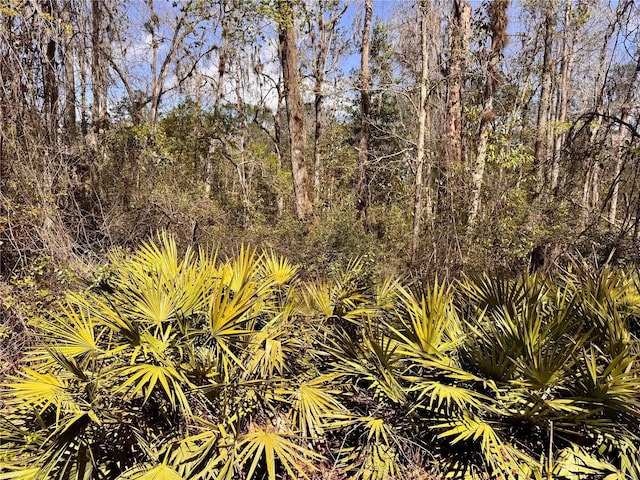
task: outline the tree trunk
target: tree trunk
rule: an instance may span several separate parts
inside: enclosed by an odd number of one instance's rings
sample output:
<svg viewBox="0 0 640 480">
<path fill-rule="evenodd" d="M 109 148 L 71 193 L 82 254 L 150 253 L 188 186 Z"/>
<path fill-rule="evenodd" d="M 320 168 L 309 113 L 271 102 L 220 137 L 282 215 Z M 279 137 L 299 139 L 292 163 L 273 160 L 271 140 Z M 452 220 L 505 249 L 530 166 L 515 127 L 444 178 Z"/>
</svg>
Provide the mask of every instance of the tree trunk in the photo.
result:
<svg viewBox="0 0 640 480">
<path fill-rule="evenodd" d="M 445 181 L 447 172 L 455 165 L 459 165 L 462 161 L 462 96 L 463 74 L 470 36 L 472 8 L 466 0 L 454 0 L 452 10 L 452 17 L 450 31 L 450 52 L 449 72 L 447 81 L 448 89 L 445 123 L 444 163 Z"/>
<path fill-rule="evenodd" d="M 84 52 L 79 54 L 79 72 L 80 94 L 80 133 L 84 138 L 88 132 L 88 126 L 89 108 L 87 98 L 87 87 L 89 74 L 88 73 L 89 68 L 86 54 Z M 84 50 L 87 51 L 86 44 L 84 44 Z"/>
<path fill-rule="evenodd" d="M 315 123 L 314 134 L 314 157 L 313 180 L 313 198 L 316 203 L 320 200 L 320 183 L 322 163 L 320 147 L 320 142 L 323 131 L 323 116 L 324 114 L 322 106 L 324 98 L 321 89 L 321 83 L 316 79 L 316 85 L 314 88 Z"/>
<path fill-rule="evenodd" d="M 544 180 L 546 176 L 546 170 L 544 166 L 548 159 L 549 149 L 548 139 L 549 135 L 549 117 L 551 105 L 552 77 L 553 61 L 552 57 L 553 37 L 555 23 L 553 7 L 549 5 L 545 7 L 544 30 L 544 43 L 543 60 L 541 78 L 541 89 L 537 116 L 536 137 L 534 149 L 534 162 L 538 171 L 540 188 L 544 185 Z"/>
<path fill-rule="evenodd" d="M 57 52 L 57 45 L 54 39 L 54 32 L 50 32 L 46 37 L 44 48 L 44 55 L 42 67 L 43 75 L 43 111 L 46 124 L 49 141 L 54 142 L 56 138 L 57 130 L 57 120 L 59 92 L 58 88 L 56 50 Z M 43 11 L 53 22 L 56 17 L 53 7 L 52 0 L 44 0 L 42 7 Z"/>
<path fill-rule="evenodd" d="M 103 108 L 104 102 L 107 100 L 102 98 L 106 84 L 103 73 L 104 69 L 102 62 L 102 8 L 103 2 L 99 0 L 91 0 L 92 14 L 91 44 L 92 48 L 91 65 L 91 83 L 92 105 L 92 122 L 95 133 L 103 128 L 106 118 L 106 112 Z"/>
<path fill-rule="evenodd" d="M 471 176 L 472 190 L 471 201 L 468 214 L 467 227 L 467 232 L 470 233 L 475 226 L 480 205 L 481 192 L 486 162 L 486 155 L 488 144 L 489 128 L 494 115 L 493 106 L 493 96 L 485 99 L 483 108 L 476 154 Z"/>
<path fill-rule="evenodd" d="M 600 165 L 597 161 L 593 166 L 591 183 L 590 202 L 589 200 L 590 208 L 592 213 L 591 217 L 593 218 L 593 214 L 598 213 L 600 199 L 599 192 L 599 187 Z"/>
<path fill-rule="evenodd" d="M 214 100 L 214 107 L 217 113 L 219 112 L 220 104 L 223 94 L 223 85 L 226 69 L 227 57 L 229 45 L 230 21 L 228 17 L 226 2 L 225 0 L 220 2 L 221 27 L 221 46 L 219 50 L 218 65 L 218 76 Z"/>
<path fill-rule="evenodd" d="M 560 127 L 560 132 L 555 135 L 551 172 L 550 185 L 553 192 L 557 192 L 559 181 L 561 149 L 564 144 L 566 136 L 564 123 L 565 124 L 567 117 L 569 90 L 569 82 L 571 74 L 573 59 L 574 42 L 575 38 L 573 26 L 571 22 L 572 16 L 571 0 L 566 0 L 565 6 L 563 26 L 562 45 L 562 51 L 560 67 L 560 81 L 558 87 L 558 107 L 556 110 L 556 124 Z"/>
<path fill-rule="evenodd" d="M 283 132 L 282 107 L 283 95 L 279 87 L 278 89 L 278 100 L 274 115 L 274 141 L 277 157 L 278 171 L 282 169 L 282 157 L 281 153 L 283 144 Z M 281 218 L 285 211 L 285 199 L 281 189 L 279 187 L 276 194 L 277 196 L 276 200 L 277 208 L 277 218 Z"/>
<path fill-rule="evenodd" d="M 611 194 L 611 198 L 608 215 L 608 220 L 612 227 L 614 226 L 617 218 L 617 210 L 619 195 L 619 185 L 624 163 L 624 158 L 621 151 L 620 151 L 624 141 L 620 138 L 614 137 L 614 143 L 619 144 L 614 146 L 615 151 L 617 151 L 617 156 L 614 169 L 614 174 Z"/>
<path fill-rule="evenodd" d="M 303 104 L 300 90 L 297 57 L 297 50 L 292 0 L 278 0 L 277 4 L 280 17 L 278 28 L 279 52 L 285 91 L 285 98 L 290 138 L 290 150 L 296 213 L 300 221 L 313 221 L 313 207 L 309 192 L 309 181 L 305 158 L 306 138 L 305 134 Z"/>
<path fill-rule="evenodd" d="M 412 242 L 411 246 L 412 262 L 416 262 L 422 226 L 423 207 L 425 192 L 424 178 L 425 162 L 425 144 L 428 109 L 427 103 L 428 95 L 427 86 L 428 88 L 428 33 L 427 26 L 428 4 L 427 0 L 422 0 L 420 6 L 421 48 L 421 58 L 422 64 L 420 80 L 420 96 L 418 108 L 418 129 L 415 167 L 416 171 L 414 197 Z M 426 191 L 427 199 L 430 199 L 430 192 Z"/>
<path fill-rule="evenodd" d="M 228 16 L 226 0 L 220 1 L 221 31 L 221 46 L 219 50 L 218 63 L 218 75 L 214 99 L 214 112 L 218 115 L 220 112 L 220 106 L 223 95 L 223 86 L 226 69 L 227 55 L 229 47 L 229 39 L 230 21 Z M 216 147 L 216 142 L 212 141 L 210 149 L 206 158 L 205 175 L 205 195 L 208 199 L 211 197 L 212 192 L 214 165 L 214 154 Z"/>
<path fill-rule="evenodd" d="M 486 155 L 490 125 L 495 115 L 493 108 L 494 97 L 497 86 L 498 62 L 506 42 L 507 12 L 510 0 L 493 0 L 488 9 L 490 22 L 491 46 L 487 68 L 487 76 L 485 86 L 483 111 L 480 123 L 478 144 L 472 174 L 472 196 L 469 210 L 467 227 L 469 232 L 474 228 L 480 204 L 481 191 L 486 161 Z"/>
<path fill-rule="evenodd" d="M 71 34 L 66 34 L 65 39 L 64 52 L 63 57 L 65 80 L 64 127 L 66 140 L 69 145 L 73 144 L 76 138 L 76 101 L 75 80 L 74 55 Z M 71 25 L 71 2 L 66 0 L 62 9 L 61 14 L 62 21 L 67 25 Z"/>
<path fill-rule="evenodd" d="M 328 61 L 332 52 L 335 61 L 334 39 L 337 24 L 347 10 L 347 5 L 339 9 L 337 2 L 325 2 L 325 0 L 316 0 L 317 10 L 315 14 L 316 25 L 309 28 L 313 54 L 313 64 L 312 71 L 314 79 L 314 110 L 315 123 L 313 152 L 314 150 L 313 175 L 313 199 L 317 204 L 320 200 L 320 192 L 322 161 L 320 145 L 321 139 L 324 132 L 324 123 L 325 119 L 324 102 L 325 98 L 323 88 L 329 68 Z M 328 15 L 325 19 L 325 11 Z"/>
<path fill-rule="evenodd" d="M 250 163 L 247 159 L 247 154 L 246 147 L 249 135 L 246 114 L 246 107 L 244 103 L 241 90 L 242 76 L 242 67 L 239 67 L 235 79 L 235 85 L 237 118 L 240 122 L 239 134 L 236 138 L 236 148 L 239 155 L 239 160 L 235 165 L 238 175 L 242 201 L 244 218 L 243 219 L 243 226 L 249 226 L 251 219 L 252 206 L 251 197 L 251 181 L 252 175 L 249 167 Z"/>
<path fill-rule="evenodd" d="M 324 80 L 331 41 L 332 31 L 327 32 L 327 27 L 331 28 L 331 25 L 326 25 L 324 19 L 324 12 L 321 3 L 317 17 L 318 27 L 318 35 L 312 35 L 312 42 L 317 38 L 316 53 L 313 68 L 313 74 L 315 79 L 314 88 L 314 112 L 315 122 L 313 151 L 314 151 L 313 174 L 313 198 L 315 202 L 319 202 L 320 196 L 321 158 L 320 143 L 323 127 L 323 104 L 324 98 L 322 89 Z M 325 37 L 329 34 L 328 38 Z"/>
<path fill-rule="evenodd" d="M 624 163 L 626 145 L 631 136 L 628 125 L 620 124 L 618 133 L 613 136 L 613 150 L 615 153 L 616 159 L 609 212 L 608 217 L 610 224 L 615 224 L 617 213 L 617 209 L 619 194 L 619 185 Z M 635 69 L 630 80 L 620 114 L 620 119 L 624 122 L 630 125 L 632 124 L 632 118 L 630 113 L 634 105 L 633 98 L 636 91 L 636 84 L 640 75 L 640 50 Z"/>
<path fill-rule="evenodd" d="M 148 24 L 148 29 L 151 39 L 151 49 L 152 53 L 151 64 L 151 96 L 149 116 L 149 121 L 152 125 L 156 122 L 160 92 L 160 88 L 158 74 L 158 58 L 159 42 L 156 36 L 156 29 L 158 22 L 158 18 L 155 9 L 154 0 L 147 0 L 150 12 L 150 18 Z"/>
<path fill-rule="evenodd" d="M 358 217 L 363 224 L 367 227 L 369 202 L 368 195 L 368 179 L 369 145 L 371 130 L 371 118 L 370 75 L 369 64 L 371 44 L 371 24 L 373 9 L 373 0 L 365 0 L 364 22 L 362 34 L 361 57 L 360 88 L 361 103 L 360 108 L 360 113 L 361 127 L 359 135 L 358 150 L 358 164 L 356 194 L 356 206 Z"/>
</svg>

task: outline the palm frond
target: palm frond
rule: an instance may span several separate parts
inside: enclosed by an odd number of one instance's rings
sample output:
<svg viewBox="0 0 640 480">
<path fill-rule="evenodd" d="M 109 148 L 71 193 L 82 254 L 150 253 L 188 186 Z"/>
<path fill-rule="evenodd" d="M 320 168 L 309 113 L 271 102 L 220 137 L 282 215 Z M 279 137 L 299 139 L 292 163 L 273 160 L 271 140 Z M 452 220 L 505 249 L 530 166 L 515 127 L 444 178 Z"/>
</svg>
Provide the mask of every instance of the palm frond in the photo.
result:
<svg viewBox="0 0 640 480">
<path fill-rule="evenodd" d="M 341 459 L 344 471 L 349 473 L 351 478 L 366 480 L 390 480 L 399 476 L 401 469 L 398 448 L 400 441 L 399 435 L 391 425 L 382 418 L 370 416 L 352 417 L 351 422 L 352 428 L 361 433 L 358 443 L 346 457 Z"/>
<path fill-rule="evenodd" d="M 384 311 L 391 311 L 396 305 L 396 303 L 402 294 L 402 286 L 400 280 L 392 277 L 387 277 L 381 282 L 376 284 L 374 288 L 374 299 L 377 309 Z"/>
<path fill-rule="evenodd" d="M 512 281 L 507 279 L 490 277 L 486 274 L 480 277 L 473 278 L 466 276 L 459 284 L 467 299 L 480 311 L 497 309 L 501 309 L 504 305 L 508 305 L 515 309 L 522 303 L 526 295 L 526 286 L 524 281 Z"/>
<path fill-rule="evenodd" d="M 28 407 L 33 409 L 41 416 L 50 406 L 55 410 L 57 419 L 62 413 L 71 412 L 76 412 L 80 410 L 73 397 L 67 390 L 67 383 L 63 378 L 49 373 L 41 373 L 29 368 L 24 368 L 22 376 L 11 378 L 9 383 L 5 383 L 3 387 L 7 389 L 3 394 L 6 403 L 18 408 Z"/>
<path fill-rule="evenodd" d="M 221 284 L 217 285 L 211 297 L 208 312 L 210 334 L 213 338 L 218 339 L 230 336 L 244 335 L 250 333 L 248 322 L 251 310 L 261 301 L 260 292 L 256 291 L 254 283 L 243 283 L 235 290 L 228 286 Z"/>
<path fill-rule="evenodd" d="M 434 426 L 431 428 L 444 430 L 438 434 L 439 439 L 447 439 L 453 445 L 462 442 L 471 442 L 479 444 L 484 460 L 494 474 L 506 474 L 507 478 L 530 478 L 532 471 L 539 470 L 540 466 L 537 461 L 516 449 L 511 445 L 503 440 L 496 429 L 489 422 L 466 415 Z"/>
<path fill-rule="evenodd" d="M 89 311 L 93 318 L 103 325 L 109 328 L 112 332 L 116 332 L 121 335 L 123 340 L 133 345 L 138 345 L 140 341 L 140 326 L 133 320 L 126 315 L 116 304 L 114 298 L 104 298 L 97 295 L 89 294 L 83 296 L 76 293 L 72 293 L 68 295 L 69 302 L 77 308 Z"/>
<path fill-rule="evenodd" d="M 408 355 L 442 356 L 457 349 L 464 340 L 464 336 L 459 319 L 452 303 L 451 291 L 445 285 L 436 283 L 418 301 L 412 293 L 404 289 L 400 289 L 400 304 L 398 312 L 401 327 L 398 328 L 391 326 L 391 330 L 398 341 L 402 352 Z"/>
<path fill-rule="evenodd" d="M 182 413 L 187 417 L 191 417 L 191 408 L 182 384 L 188 384 L 185 378 L 172 365 L 157 365 L 146 363 L 141 363 L 120 369 L 116 375 L 123 380 L 118 389 L 120 391 L 126 391 L 127 395 L 133 398 L 143 396 L 146 402 L 159 385 L 174 409 L 179 408 Z"/>
<path fill-rule="evenodd" d="M 214 424 L 201 418 L 194 418 L 201 431 L 180 440 L 178 444 L 171 447 L 169 459 L 169 463 L 175 466 L 176 471 L 184 477 L 193 480 L 205 480 L 213 478 L 220 479 L 232 479 L 237 462 L 234 433 L 227 431 L 223 424 Z"/>
<path fill-rule="evenodd" d="M 54 478 L 67 478 L 71 480 L 84 480 L 91 477 L 91 473 L 93 469 L 93 462 L 86 444 L 82 439 L 82 435 L 91 422 L 91 416 L 85 412 L 78 412 L 59 421 L 57 427 L 44 443 L 46 450 L 42 453 L 40 458 L 41 466 L 36 477 L 45 479 Z"/>
<path fill-rule="evenodd" d="M 299 267 L 290 263 L 287 259 L 272 252 L 269 253 L 262 258 L 262 269 L 264 277 L 272 280 L 277 287 L 281 288 L 294 279 L 299 269 Z"/>
<path fill-rule="evenodd" d="M 524 349 L 522 345 L 511 341 L 511 336 L 503 334 L 503 330 L 498 327 L 498 320 L 494 321 L 497 317 L 493 314 L 489 314 L 487 319 L 483 316 L 477 319 L 465 321 L 465 325 L 469 333 L 468 338 L 463 347 L 463 355 L 468 363 L 475 369 L 494 381 L 505 384 L 513 379 L 518 368 L 516 361 L 523 353 Z"/>
<path fill-rule="evenodd" d="M 202 309 L 205 296 L 216 280 L 218 272 L 213 261 L 201 253 L 198 259 L 189 248 L 182 259 L 178 258 L 177 250 L 174 240 L 164 238 L 161 247 L 151 243 L 146 244 L 131 258 L 122 265 L 115 281 L 116 291 L 113 299 L 119 306 L 119 310 L 131 318 L 141 322 L 159 325 L 172 319 L 187 317 Z"/>
<path fill-rule="evenodd" d="M 44 322 L 39 326 L 40 334 L 44 341 L 55 346 L 57 351 L 68 357 L 74 358 L 78 357 L 95 359 L 101 352 L 98 342 L 101 330 L 95 325 L 90 313 L 85 309 L 77 308 L 72 305 L 60 305 L 60 312 L 54 316 L 55 321 Z M 47 354 L 41 351 L 45 355 L 39 356 L 31 356 L 32 360 L 39 361 L 47 360 Z"/>
<path fill-rule="evenodd" d="M 567 480 L 580 480 L 584 478 L 592 478 L 596 476 L 608 480 L 626 480 L 626 477 L 612 464 L 604 460 L 597 455 L 591 454 L 575 444 L 561 450 L 556 456 L 553 461 L 553 475 Z"/>
<path fill-rule="evenodd" d="M 374 306 L 369 304 L 370 296 L 367 292 L 369 286 L 362 283 L 359 278 L 363 267 L 361 259 L 354 259 L 349 265 L 345 271 L 331 282 L 327 281 L 321 281 L 304 284 L 300 294 L 303 312 L 312 316 L 313 314 L 343 319 L 357 323 L 360 319 L 377 314 L 377 310 Z"/>
<path fill-rule="evenodd" d="M 492 399 L 472 389 L 457 385 L 451 385 L 428 379 L 419 379 L 409 389 L 420 393 L 415 401 L 416 406 L 413 408 L 418 408 L 441 414 L 445 413 L 451 414 L 455 411 L 462 412 L 466 412 L 472 409 L 482 409 L 487 405 L 491 403 Z"/>
<path fill-rule="evenodd" d="M 307 282 L 301 285 L 298 302 L 301 304 L 301 309 L 305 315 L 321 315 L 325 317 L 329 317 L 332 315 L 333 311 L 330 292 L 330 286 L 328 282 L 322 281 L 318 281 L 314 282 Z"/>
<path fill-rule="evenodd" d="M 238 445 L 239 453 L 238 462 L 243 465 L 250 463 L 246 476 L 248 480 L 252 479 L 261 462 L 266 469 L 269 480 L 275 480 L 277 472 L 276 459 L 291 478 L 303 477 L 308 478 L 307 471 L 317 470 L 312 460 L 320 460 L 322 456 L 293 442 L 290 434 L 284 433 L 273 427 L 267 426 L 265 427 L 256 427 L 242 437 Z"/>
<path fill-rule="evenodd" d="M 283 394 L 293 397 L 293 421 L 297 426 L 302 436 L 306 438 L 317 438 L 324 434 L 326 427 L 330 428 L 335 420 L 343 418 L 347 411 L 337 398 L 341 391 L 331 384 L 337 379 L 337 375 L 323 375 L 306 382 L 301 383 L 294 389 L 283 390 Z"/>
<path fill-rule="evenodd" d="M 360 465 L 354 473 L 353 478 L 365 480 L 390 480 L 398 477 L 401 469 L 394 446 L 383 443 L 373 443 L 367 445 L 357 453 L 360 458 Z"/>
<path fill-rule="evenodd" d="M 385 335 L 380 328 L 369 325 L 367 329 L 362 331 L 362 339 L 356 339 L 344 332 L 334 334 L 333 347 L 329 350 L 335 359 L 333 365 L 336 373 L 355 379 L 358 383 L 373 392 L 375 398 L 385 398 L 395 402 L 402 402 L 406 397 L 406 393 L 401 383 L 399 374 L 402 369 L 402 355 L 398 354 L 398 343 Z"/>
<path fill-rule="evenodd" d="M 16 467 L 9 465 L 0 462 L 0 480 L 36 480 L 40 469 L 36 467 L 28 468 L 30 467 Z"/>
<path fill-rule="evenodd" d="M 262 264 L 263 255 L 258 255 L 255 249 L 242 245 L 239 253 L 230 261 L 226 263 L 224 273 L 222 279 L 222 283 L 227 286 L 230 290 L 237 292 L 246 287 L 254 279 L 258 278 Z M 260 288 L 267 289 L 271 288 L 271 283 L 267 281 L 261 282 Z"/>
<path fill-rule="evenodd" d="M 118 477 L 118 480 L 186 480 L 179 473 L 167 464 L 162 463 L 154 466 L 146 465 L 141 467 L 137 467 L 128 472 Z"/>
</svg>

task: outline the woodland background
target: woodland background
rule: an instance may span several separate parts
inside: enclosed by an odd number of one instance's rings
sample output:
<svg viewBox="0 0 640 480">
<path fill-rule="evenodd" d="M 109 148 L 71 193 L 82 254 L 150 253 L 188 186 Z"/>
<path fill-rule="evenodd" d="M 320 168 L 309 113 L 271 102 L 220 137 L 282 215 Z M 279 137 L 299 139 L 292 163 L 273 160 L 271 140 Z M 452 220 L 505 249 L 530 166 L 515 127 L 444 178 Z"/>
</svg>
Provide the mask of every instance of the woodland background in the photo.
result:
<svg viewBox="0 0 640 480">
<path fill-rule="evenodd" d="M 162 228 L 174 233 L 185 244 L 214 245 L 226 251 L 244 242 L 275 249 L 319 274 L 364 254 L 387 272 L 454 279 L 461 271 L 509 274 L 531 267 L 552 268 L 564 255 L 589 257 L 597 262 L 635 262 L 640 226 L 638 123 L 640 7 L 631 0 L 494 1 L 348 2 L 332 0 L 189 0 L 185 2 L 104 0 L 4 1 L 0 13 L 0 225 L 1 269 L 4 280 L 37 269 L 69 275 L 101 262 L 112 246 L 132 247 Z"/>
<path fill-rule="evenodd" d="M 0 0 L 0 479 L 171 480 L 280 478 L 347 479 L 640 479 L 640 276 L 636 267 L 640 254 L 640 4 L 631 0 L 352 1 L 322 0 Z"/>
</svg>

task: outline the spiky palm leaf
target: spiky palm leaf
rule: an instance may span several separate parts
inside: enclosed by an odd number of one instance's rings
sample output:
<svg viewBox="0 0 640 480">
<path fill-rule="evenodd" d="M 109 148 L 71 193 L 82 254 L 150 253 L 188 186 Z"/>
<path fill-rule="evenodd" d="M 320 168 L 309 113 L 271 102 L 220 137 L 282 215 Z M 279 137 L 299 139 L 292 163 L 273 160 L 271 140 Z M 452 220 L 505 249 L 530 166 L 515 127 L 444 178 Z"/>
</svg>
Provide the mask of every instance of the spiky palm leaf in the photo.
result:
<svg viewBox="0 0 640 480">
<path fill-rule="evenodd" d="M 534 470 L 540 470 L 540 466 L 534 459 L 515 448 L 505 440 L 496 427 L 489 422 L 479 418 L 465 415 L 454 420 L 435 425 L 431 428 L 442 430 L 437 437 L 448 439 L 452 446 L 462 442 L 469 442 L 478 443 L 483 455 L 483 459 L 492 475 L 501 474 L 510 479 L 530 479 Z"/>
<path fill-rule="evenodd" d="M 271 279 L 277 288 L 282 288 L 296 277 L 299 267 L 290 263 L 287 259 L 272 252 L 265 255 L 262 264 L 263 274 L 265 278 Z"/>
<path fill-rule="evenodd" d="M 182 476 L 172 468 L 165 464 L 160 464 L 150 468 L 143 467 L 135 470 L 127 474 L 120 476 L 118 480 L 185 480 Z"/>
<path fill-rule="evenodd" d="M 337 381 L 340 376 L 333 374 L 325 374 L 291 387 L 278 390 L 278 394 L 283 396 L 292 406 L 292 424 L 296 426 L 304 439 L 318 440 L 328 429 L 334 428 L 342 422 L 349 412 L 339 399 L 339 395 L 343 392 L 338 388 Z"/>
<path fill-rule="evenodd" d="M 407 472 L 409 465 L 403 465 L 401 458 L 401 447 L 405 440 L 401 432 L 382 418 L 374 416 L 353 416 L 348 423 L 350 432 L 354 435 L 357 440 L 355 446 L 345 449 L 341 452 L 344 456 L 338 459 L 339 463 L 344 471 L 349 474 L 349 478 L 354 478 L 364 480 L 390 480 L 394 478 L 402 478 L 402 474 Z"/>
<path fill-rule="evenodd" d="M 579 446 L 574 444 L 561 450 L 553 461 L 553 477 L 565 480 L 579 480 L 585 478 L 603 478 L 607 480 L 622 480 L 626 478 L 614 465 L 600 458 L 596 455 L 590 454 Z"/>
<path fill-rule="evenodd" d="M 402 402 L 405 398 L 405 392 L 400 380 L 400 373 L 403 367 L 403 356 L 397 352 L 398 346 L 397 342 L 385 335 L 381 328 L 368 324 L 366 329 L 362 329 L 360 338 L 355 338 L 345 332 L 335 333 L 331 350 L 330 351 L 334 358 L 333 367 L 334 371 L 340 375 L 350 379 L 358 386 L 370 390 L 377 399 L 385 398 L 393 402 Z"/>
<path fill-rule="evenodd" d="M 411 293 L 405 289 L 400 289 L 399 296 L 400 300 L 397 307 L 399 320 L 399 327 L 389 325 L 394 338 L 398 341 L 399 347 L 404 354 L 411 356 L 424 357 L 447 358 L 448 354 L 455 351 L 464 341 L 464 334 L 452 301 L 451 289 L 442 284 L 436 282 L 429 290 L 418 299 Z"/>
<path fill-rule="evenodd" d="M 275 480 L 278 471 L 276 461 L 280 464 L 286 473 L 293 478 L 301 477 L 308 478 L 307 472 L 317 469 L 313 461 L 323 458 L 318 454 L 293 442 L 293 435 L 273 426 L 266 426 L 256 426 L 243 436 L 238 445 L 239 452 L 238 461 L 241 465 L 248 464 L 247 475 L 248 480 L 252 478 L 261 464 L 266 470 L 269 480 Z"/>
</svg>

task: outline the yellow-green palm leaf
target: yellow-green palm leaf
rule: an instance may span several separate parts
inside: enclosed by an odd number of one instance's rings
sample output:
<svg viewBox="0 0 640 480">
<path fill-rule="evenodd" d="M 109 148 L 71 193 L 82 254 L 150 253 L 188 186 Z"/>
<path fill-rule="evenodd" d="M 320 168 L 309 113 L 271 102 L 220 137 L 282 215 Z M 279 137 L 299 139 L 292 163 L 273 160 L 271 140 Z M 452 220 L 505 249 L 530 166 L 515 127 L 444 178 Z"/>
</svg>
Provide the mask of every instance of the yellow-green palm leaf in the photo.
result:
<svg viewBox="0 0 640 480">
<path fill-rule="evenodd" d="M 273 427 L 268 426 L 264 427 L 257 427 L 242 437 L 239 446 L 239 464 L 251 463 L 247 473 L 247 479 L 250 480 L 254 475 L 261 461 L 265 464 L 269 480 L 276 480 L 277 476 L 276 461 L 277 459 L 286 472 L 293 478 L 303 477 L 308 478 L 307 472 L 316 468 L 312 460 L 320 460 L 322 456 L 293 442 L 291 434 L 284 433 Z"/>
<path fill-rule="evenodd" d="M 293 406 L 294 410 L 293 421 L 298 427 L 303 437 L 316 438 L 323 434 L 328 426 L 330 429 L 335 420 L 343 418 L 347 412 L 336 396 L 342 392 L 331 385 L 338 377 L 334 375 L 325 375 L 300 384 L 297 389 L 287 392 L 293 396 Z"/>
<path fill-rule="evenodd" d="M 21 377 L 14 378 L 13 381 L 4 385 L 7 390 L 5 394 L 7 402 L 13 405 L 22 407 L 25 406 L 34 408 L 41 414 L 50 406 L 54 407 L 58 416 L 63 412 L 71 412 L 80 410 L 73 398 L 66 389 L 67 385 L 64 379 L 49 373 L 41 373 L 29 368 L 25 368 Z"/>
<path fill-rule="evenodd" d="M 175 367 L 168 365 L 157 365 L 144 363 L 135 365 L 121 369 L 117 374 L 124 380 L 119 387 L 119 391 L 126 391 L 128 396 L 133 397 L 143 396 L 145 403 L 158 385 L 169 400 L 173 408 L 180 408 L 183 414 L 189 417 L 191 416 L 191 408 L 181 384 L 187 384 L 186 379 L 177 371 Z"/>
<path fill-rule="evenodd" d="M 286 258 L 276 255 L 273 251 L 269 254 L 265 255 L 262 261 L 262 268 L 264 277 L 272 280 L 277 287 L 282 287 L 294 279 L 299 269 L 299 266 L 291 264 Z"/>
<path fill-rule="evenodd" d="M 134 470 L 134 472 L 120 476 L 118 480 L 185 480 L 183 476 L 182 476 L 171 467 L 163 463 L 150 468 L 138 468 Z"/>
</svg>

